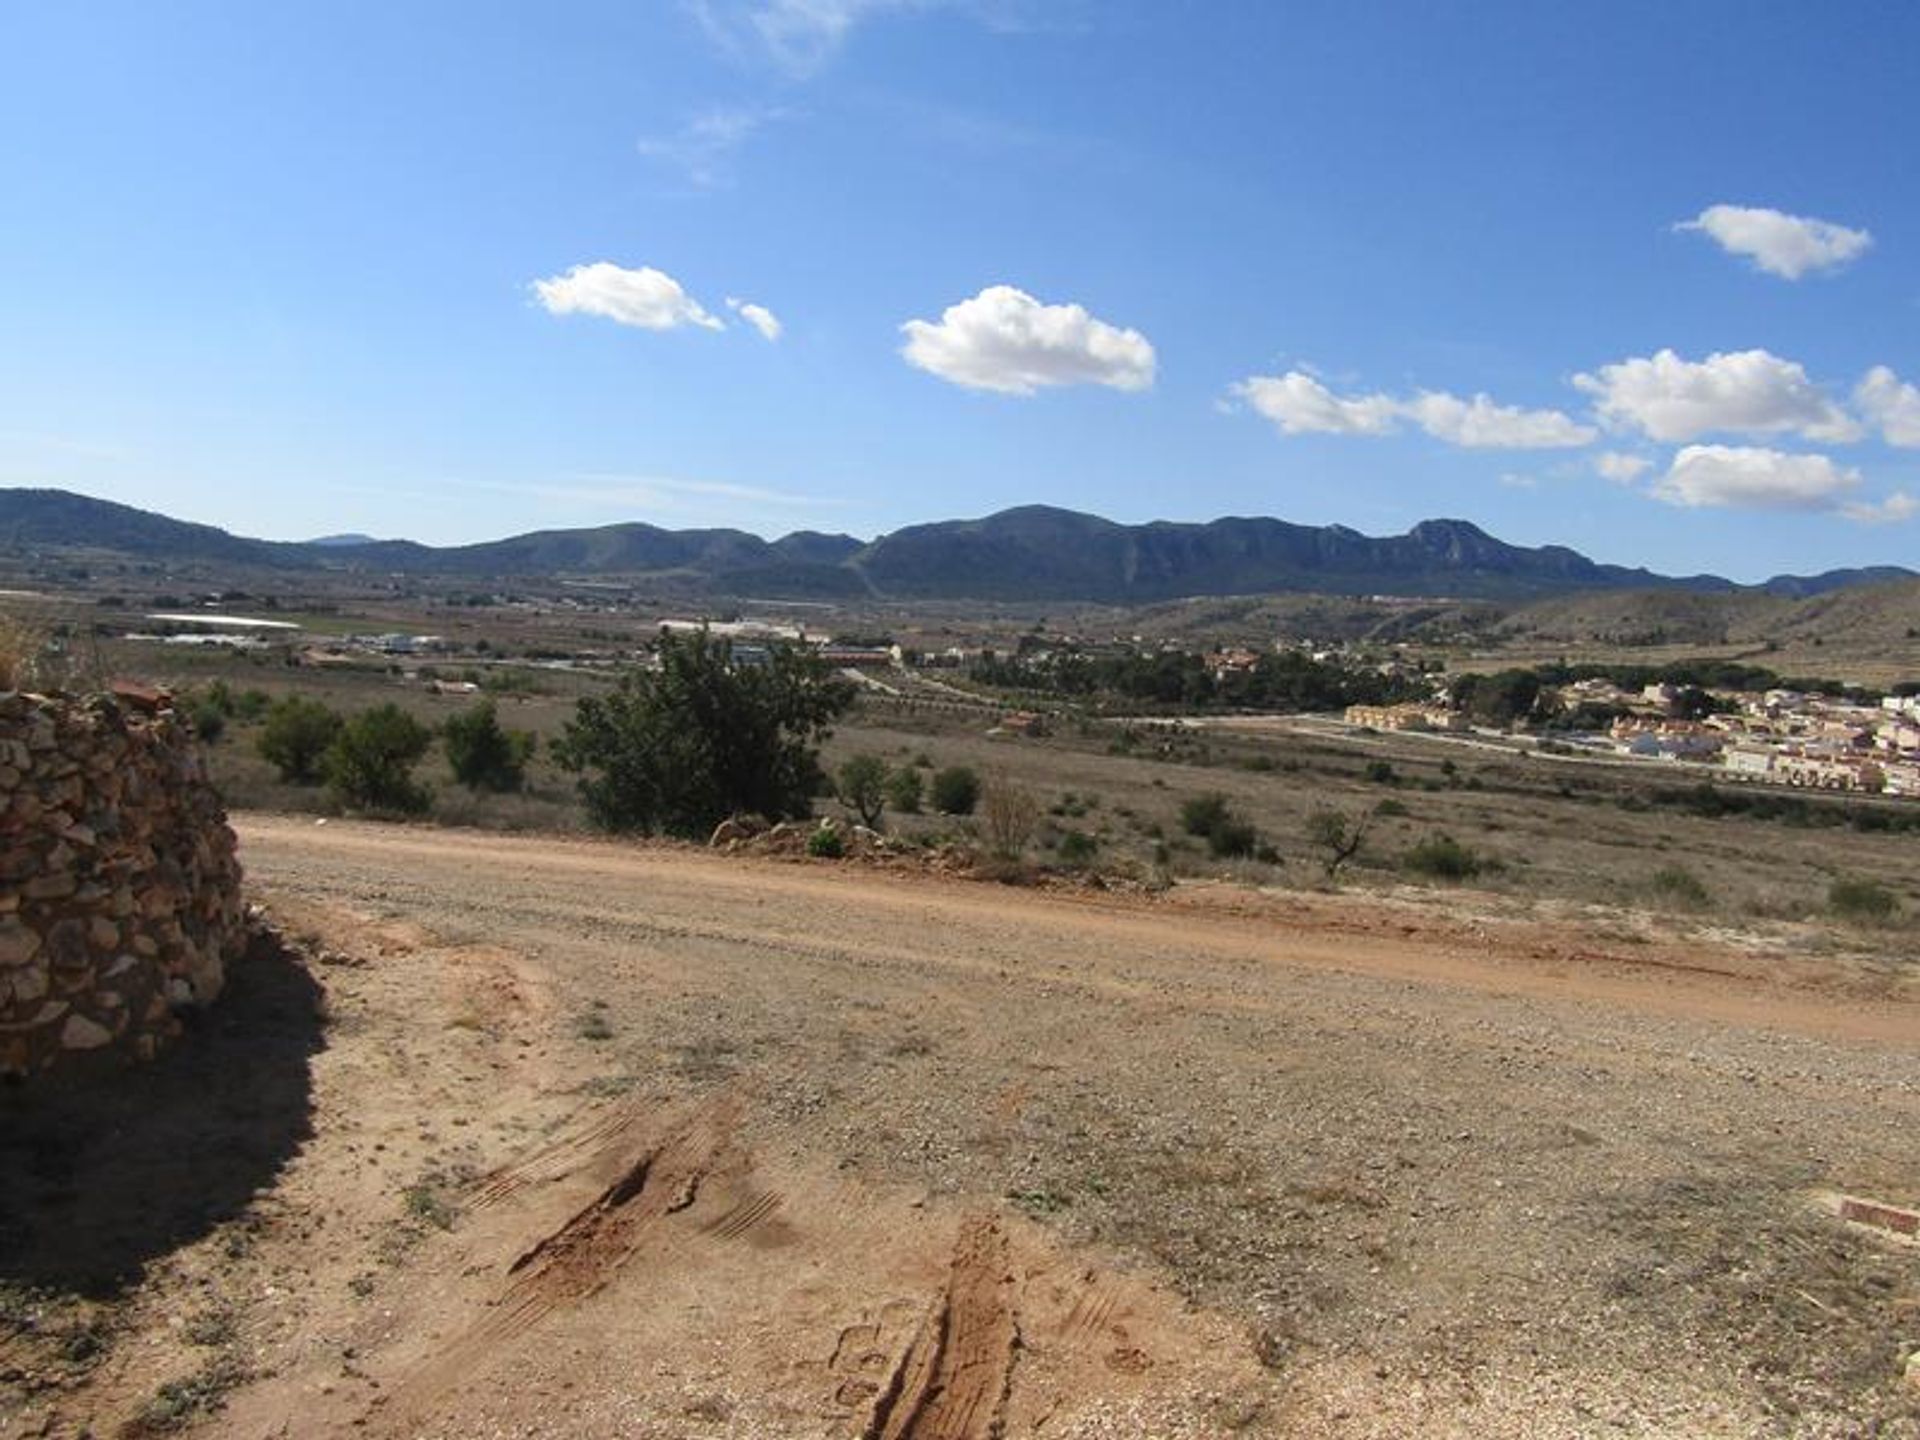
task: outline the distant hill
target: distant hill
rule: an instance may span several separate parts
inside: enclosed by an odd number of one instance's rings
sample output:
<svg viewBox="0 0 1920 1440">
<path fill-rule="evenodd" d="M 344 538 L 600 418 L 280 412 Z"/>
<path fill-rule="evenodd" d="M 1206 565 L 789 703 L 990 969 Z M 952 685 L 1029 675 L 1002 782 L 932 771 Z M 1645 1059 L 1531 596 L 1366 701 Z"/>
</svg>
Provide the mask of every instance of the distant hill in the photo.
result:
<svg viewBox="0 0 1920 1440">
<path fill-rule="evenodd" d="M 1710 618 L 1714 596 L 1755 595 L 1714 576 L 1670 577 L 1595 561 L 1565 546 L 1513 547 L 1463 520 L 1429 519 L 1400 536 L 1370 537 L 1343 526 L 1313 527 L 1262 517 L 1127 525 L 1051 506 L 1024 506 L 986 517 L 910 526 L 865 543 L 846 535 L 799 531 L 772 542 L 732 529 L 668 530 L 638 522 L 531 533 L 485 543 L 445 548 L 341 534 L 302 544 L 252 540 L 117 504 L 54 490 L 0 490 L 0 550 L 86 549 L 172 562 L 375 573 L 487 577 L 589 576 L 647 578 L 726 595 L 823 599 L 857 597 L 1145 604 L 1194 597 L 1297 593 L 1349 596 L 1377 594 L 1519 601 L 1584 592 L 1657 591 Z M 1761 589 L 1772 597 L 1838 595 L 1867 580 L 1912 576 L 1914 572 L 1885 568 L 1776 579 Z"/>
</svg>

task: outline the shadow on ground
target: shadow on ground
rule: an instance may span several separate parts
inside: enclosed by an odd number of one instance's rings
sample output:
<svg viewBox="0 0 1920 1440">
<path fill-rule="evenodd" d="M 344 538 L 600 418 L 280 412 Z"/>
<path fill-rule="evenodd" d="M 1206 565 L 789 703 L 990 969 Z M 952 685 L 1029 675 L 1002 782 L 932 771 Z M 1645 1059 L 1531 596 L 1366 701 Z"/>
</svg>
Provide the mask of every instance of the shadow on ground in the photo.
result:
<svg viewBox="0 0 1920 1440">
<path fill-rule="evenodd" d="M 312 1133 L 310 1059 L 323 1045 L 323 993 L 298 955 L 269 934 L 260 933 L 230 974 L 226 993 L 155 1063 L 67 1081 L 41 1080 L 0 1096 L 0 1281 L 106 1298 L 137 1280 L 148 1263 L 240 1215 L 259 1191 L 271 1184 Z"/>
</svg>

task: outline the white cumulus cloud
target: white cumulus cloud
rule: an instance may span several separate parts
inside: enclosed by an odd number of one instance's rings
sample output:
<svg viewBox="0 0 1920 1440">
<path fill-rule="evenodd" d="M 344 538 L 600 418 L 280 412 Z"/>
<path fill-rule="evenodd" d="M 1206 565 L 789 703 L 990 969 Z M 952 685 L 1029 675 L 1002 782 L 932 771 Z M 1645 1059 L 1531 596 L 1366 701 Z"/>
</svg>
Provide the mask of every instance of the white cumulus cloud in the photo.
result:
<svg viewBox="0 0 1920 1440">
<path fill-rule="evenodd" d="M 1631 358 L 1573 378 L 1575 386 L 1594 397 L 1597 411 L 1605 421 L 1635 428 L 1657 441 L 1686 442 L 1711 433 L 1767 434 L 1790 433 L 1818 441 L 1852 441 L 1860 438 L 1860 425 L 1811 381 L 1802 366 L 1761 349 L 1713 354 L 1698 362 L 1686 360 L 1668 348 L 1651 356 Z"/>
<path fill-rule="evenodd" d="M 1430 435 L 1465 448 L 1534 449 L 1580 447 L 1598 438 L 1598 432 L 1555 410 L 1532 410 L 1496 404 L 1487 394 L 1476 394 L 1468 401 L 1444 392 L 1424 392 L 1401 406 L 1404 413 Z"/>
<path fill-rule="evenodd" d="M 603 317 L 636 328 L 661 331 L 689 326 L 713 330 L 725 329 L 723 322 L 703 308 L 673 277 L 650 267 L 631 269 L 605 261 L 574 266 L 561 275 L 535 281 L 532 288 L 541 305 L 552 315 L 580 313 Z"/>
<path fill-rule="evenodd" d="M 730 296 L 726 300 L 726 305 L 748 322 L 769 342 L 777 341 L 781 337 L 784 327 L 778 318 L 766 307 Z"/>
<path fill-rule="evenodd" d="M 1376 436 L 1395 433 L 1403 421 L 1410 422 L 1436 438 L 1465 448 L 1536 449 L 1576 447 L 1593 442 L 1598 432 L 1555 410 L 1531 410 L 1499 404 L 1483 393 L 1466 399 L 1444 392 L 1426 391 L 1406 399 L 1379 392 L 1339 396 L 1308 370 L 1295 369 L 1278 376 L 1251 376 L 1232 385 L 1229 392 L 1287 434 L 1319 433 Z"/>
<path fill-rule="evenodd" d="M 1856 389 L 1853 400 L 1861 413 L 1879 429 L 1887 444 L 1903 447 L 1920 447 L 1920 387 L 1901 381 L 1890 367 L 1878 366 L 1870 370 Z"/>
<path fill-rule="evenodd" d="M 1678 451 L 1667 472 L 1652 485 L 1651 493 L 1670 504 L 1690 508 L 1713 507 L 1784 511 L 1817 511 L 1835 509 L 1861 484 L 1858 470 L 1836 466 L 1828 456 L 1785 452 L 1769 448 L 1714 445 L 1690 445 Z"/>
<path fill-rule="evenodd" d="M 1399 406 L 1390 396 L 1379 394 L 1339 397 L 1314 376 L 1298 369 L 1279 376 L 1252 376 L 1231 386 L 1231 392 L 1286 434 L 1323 433 L 1357 435 L 1385 435 L 1397 429 Z"/>
<path fill-rule="evenodd" d="M 1847 264 L 1872 246 L 1871 233 L 1819 219 L 1792 215 L 1774 209 L 1717 204 L 1702 211 L 1695 219 L 1677 224 L 1676 230 L 1703 232 L 1729 253 L 1749 258 L 1759 270 L 1795 281 L 1809 272 L 1832 269 Z"/>
<path fill-rule="evenodd" d="M 1630 484 L 1652 468 L 1653 462 L 1644 457 L 1624 452 L 1603 452 L 1593 459 L 1594 470 L 1602 477 L 1618 484 Z"/>
<path fill-rule="evenodd" d="M 1138 330 L 1119 328 L 1095 317 L 1079 304 L 1045 304 L 1013 286 L 995 285 L 947 308 L 937 323 L 913 318 L 900 327 L 908 339 L 900 353 L 913 366 L 965 387 L 1019 395 L 1033 395 L 1039 388 L 1090 383 L 1127 391 L 1147 390 L 1154 382 L 1156 359 L 1153 347 Z"/>
</svg>

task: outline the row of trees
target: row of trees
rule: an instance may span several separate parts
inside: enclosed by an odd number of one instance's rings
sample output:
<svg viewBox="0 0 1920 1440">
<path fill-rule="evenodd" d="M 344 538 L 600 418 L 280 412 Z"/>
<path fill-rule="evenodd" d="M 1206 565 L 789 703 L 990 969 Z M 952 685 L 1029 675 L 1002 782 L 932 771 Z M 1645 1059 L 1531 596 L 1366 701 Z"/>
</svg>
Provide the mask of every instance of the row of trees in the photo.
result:
<svg viewBox="0 0 1920 1440">
<path fill-rule="evenodd" d="M 286 782 L 302 785 L 325 784 L 344 804 L 361 809 L 408 814 L 426 809 L 431 794 L 413 776 L 438 735 L 457 782 L 475 791 L 508 792 L 522 788 L 537 737 L 501 726 L 494 703 L 490 698 L 447 720 L 436 731 L 391 702 L 346 717 L 313 698 L 293 694 L 274 703 L 266 710 L 257 748 Z"/>
<path fill-rule="evenodd" d="M 1132 652 L 1114 655 L 1088 655 L 1068 650 L 1002 658 L 989 650 L 972 666 L 971 677 L 983 685 L 1075 696 L 1109 696 L 1142 706 L 1216 707 L 1298 711 L 1333 710 L 1353 704 L 1387 704 L 1421 697 L 1427 692 L 1420 682 L 1381 674 L 1375 669 L 1322 661 L 1295 651 L 1262 654 L 1251 669 L 1227 671 L 1217 678 L 1202 655 L 1185 652 Z"/>
</svg>

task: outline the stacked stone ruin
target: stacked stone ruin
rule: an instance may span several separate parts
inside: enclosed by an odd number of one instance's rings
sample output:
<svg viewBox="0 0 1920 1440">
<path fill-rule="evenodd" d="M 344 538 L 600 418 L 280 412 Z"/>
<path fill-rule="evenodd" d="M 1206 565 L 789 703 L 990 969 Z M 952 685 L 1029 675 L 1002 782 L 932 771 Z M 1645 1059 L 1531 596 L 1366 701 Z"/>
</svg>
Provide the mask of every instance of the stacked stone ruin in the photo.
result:
<svg viewBox="0 0 1920 1440">
<path fill-rule="evenodd" d="M 162 694 L 122 686 L 113 694 L 79 697 L 0 692 L 0 1076 L 18 1078 L 105 1058 L 149 1059 L 180 1030 L 181 1014 L 218 996 L 228 964 L 245 948 L 246 927 L 235 841 L 186 721 Z"/>
</svg>

